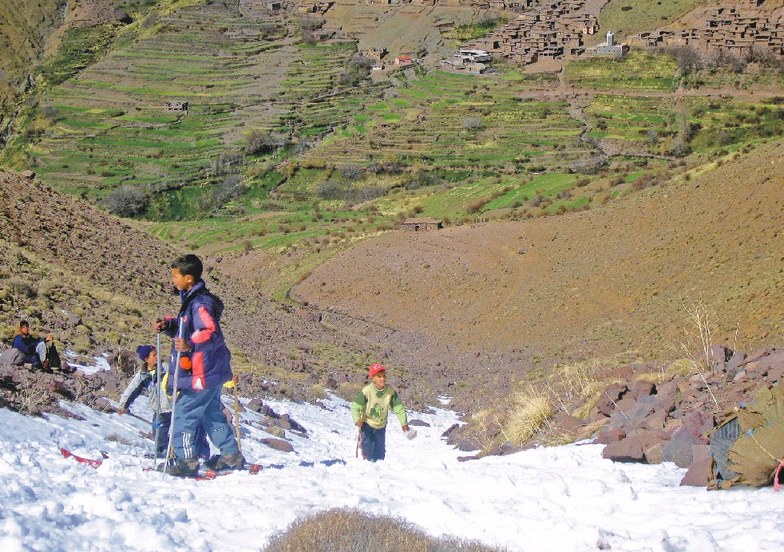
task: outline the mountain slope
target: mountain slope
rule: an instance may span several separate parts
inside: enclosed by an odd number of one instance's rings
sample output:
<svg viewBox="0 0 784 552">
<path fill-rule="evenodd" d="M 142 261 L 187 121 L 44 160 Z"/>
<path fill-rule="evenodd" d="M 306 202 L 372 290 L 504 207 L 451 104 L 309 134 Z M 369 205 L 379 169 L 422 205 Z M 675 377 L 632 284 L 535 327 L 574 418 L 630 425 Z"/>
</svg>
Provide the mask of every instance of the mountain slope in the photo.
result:
<svg viewBox="0 0 784 552">
<path fill-rule="evenodd" d="M 154 315 L 154 306 L 168 303 L 166 262 L 177 254 L 175 250 L 80 200 L 61 194 L 34 180 L 27 180 L 9 173 L 0 173 L 0 194 L 2 198 L 0 268 L 4 274 L 2 310 L 5 338 L 19 317 L 29 318 L 35 331 L 50 331 L 74 349 L 82 353 L 142 340 Z"/>
<path fill-rule="evenodd" d="M 437 350 L 446 363 L 460 351 L 487 350 L 507 353 L 530 346 L 537 354 L 571 359 L 637 349 L 647 358 L 671 358 L 688 324 L 686 309 L 700 300 L 717 318 L 722 330 L 718 338 L 747 345 L 771 343 L 780 340 L 784 315 L 784 216 L 784 175 L 781 162 L 784 144 L 780 141 L 738 156 L 700 175 L 684 175 L 667 185 L 598 210 L 525 222 L 462 226 L 425 234 L 394 232 L 360 245 L 320 267 L 294 289 L 296 296 L 314 308 L 343 313 L 398 332 L 419 335 L 425 342 L 420 351 L 422 362 L 432 362 Z"/>
<path fill-rule="evenodd" d="M 9 346 L 16 323 L 22 318 L 28 319 L 35 333 L 54 333 L 67 350 L 85 354 L 97 354 L 133 350 L 139 344 L 155 340 L 149 321 L 163 314 L 175 314 L 179 299 L 171 295 L 169 265 L 174 258 L 182 253 L 116 217 L 103 212 L 84 201 L 62 194 L 35 180 L 8 173 L 0 173 L 0 340 Z M 205 278 L 209 285 L 226 303 L 223 325 L 234 355 L 234 365 L 241 372 L 250 372 L 282 384 L 272 390 L 302 396 L 330 374 L 341 382 L 355 378 L 357 366 L 364 366 L 368 348 L 336 335 L 313 320 L 290 308 L 275 305 L 241 279 L 225 276 L 218 268 L 219 259 L 204 257 L 206 267 Z M 332 357 L 321 354 L 321 345 L 331 351 Z"/>
</svg>

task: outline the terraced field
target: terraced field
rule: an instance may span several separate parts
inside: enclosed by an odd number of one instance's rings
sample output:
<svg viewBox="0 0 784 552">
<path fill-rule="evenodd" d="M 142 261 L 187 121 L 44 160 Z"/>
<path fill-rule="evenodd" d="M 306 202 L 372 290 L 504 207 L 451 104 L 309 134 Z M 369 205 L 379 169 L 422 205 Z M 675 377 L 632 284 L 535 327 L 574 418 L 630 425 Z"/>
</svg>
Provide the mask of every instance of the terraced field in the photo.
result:
<svg viewBox="0 0 784 552">
<path fill-rule="evenodd" d="M 667 25 L 701 4 L 704 0 L 669 0 L 665 2 L 661 1 L 641 0 L 610 0 L 602 10 L 599 19 L 602 28 L 616 32 L 617 36 L 622 37 Z"/>
<path fill-rule="evenodd" d="M 304 156 L 309 162 L 342 166 L 354 164 L 366 165 L 376 160 L 392 160 L 429 169 L 485 171 L 491 173 L 501 170 L 506 166 L 519 169 L 529 166 L 550 170 L 565 169 L 571 163 L 588 155 L 591 149 L 578 142 L 582 124 L 568 115 L 566 102 L 561 100 L 522 100 L 518 93 L 526 88 L 525 83 L 497 75 L 480 78 L 437 71 L 412 82 L 410 86 L 399 90 L 396 97 L 366 105 L 362 117 Z"/>
<path fill-rule="evenodd" d="M 98 197 L 126 180 L 142 186 L 158 185 L 162 182 L 190 183 L 224 147 L 223 136 L 240 122 L 235 110 L 248 100 L 246 91 L 257 77 L 257 59 L 267 44 L 250 39 L 238 41 L 231 36 L 235 29 L 246 29 L 254 24 L 216 8 L 205 18 L 201 7 L 197 10 L 181 10 L 163 19 L 142 38 L 125 48 L 116 51 L 81 75 L 52 90 L 43 102 L 56 112 L 56 123 L 32 151 L 42 178 L 72 193 L 82 191 Z M 187 114 L 166 112 L 166 101 L 188 101 L 191 107 Z"/>
<path fill-rule="evenodd" d="M 588 90 L 617 91 L 626 91 L 635 93 L 656 92 L 675 92 L 679 82 L 678 69 L 675 61 L 671 56 L 641 52 L 634 52 L 620 60 L 599 57 L 585 60 L 573 61 L 567 64 L 565 70 L 565 80 L 572 87 Z"/>
<path fill-rule="evenodd" d="M 784 134 L 784 109 L 766 101 L 747 101 L 738 99 L 693 96 L 689 97 L 629 96 L 609 95 L 596 95 L 586 111 L 592 129 L 589 134 L 593 139 L 609 139 L 624 145 L 625 149 L 657 155 L 666 155 L 672 152 L 678 139 L 688 142 L 691 151 L 710 154 L 736 150 L 745 144 Z"/>
<path fill-rule="evenodd" d="M 40 137 L 4 152 L 6 163 L 35 167 L 42 179 L 62 190 L 99 199 L 123 184 L 166 193 L 152 208 L 162 217 L 181 216 L 202 194 L 209 194 L 216 181 L 210 164 L 221 155 L 241 151 L 247 134 L 253 130 L 282 132 L 295 142 L 319 136 L 356 111 L 360 103 L 348 94 L 334 94 L 336 83 L 356 49 L 355 43 L 305 45 L 296 38 L 284 19 L 274 16 L 240 17 L 237 12 L 218 6 L 199 6 L 175 11 L 151 23 L 139 39 L 117 50 L 75 78 L 51 89 L 31 118 L 40 120 Z M 166 102 L 190 102 L 188 113 L 167 111 Z M 361 92 L 368 94 L 369 83 Z"/>
</svg>

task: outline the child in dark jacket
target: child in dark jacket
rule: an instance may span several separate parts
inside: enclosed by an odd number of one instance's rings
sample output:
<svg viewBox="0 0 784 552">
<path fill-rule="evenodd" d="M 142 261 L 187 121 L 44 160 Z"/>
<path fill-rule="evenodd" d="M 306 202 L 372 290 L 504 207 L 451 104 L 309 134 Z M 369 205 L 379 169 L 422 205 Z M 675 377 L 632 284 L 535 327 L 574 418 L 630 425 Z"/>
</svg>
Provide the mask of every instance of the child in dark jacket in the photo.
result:
<svg viewBox="0 0 784 552">
<path fill-rule="evenodd" d="M 386 368 L 380 364 L 374 364 L 369 367 L 368 375 L 372 382 L 364 386 L 351 405 L 351 413 L 355 425 L 360 428 L 360 435 L 363 458 L 373 462 L 385 459 L 385 436 L 388 414 L 390 409 L 395 413 L 404 431 L 408 433 L 410 429 L 407 423 L 407 417 L 405 408 L 397 393 L 391 386 L 386 384 Z"/>
<path fill-rule="evenodd" d="M 172 283 L 180 294 L 181 306 L 177 317 L 170 317 L 154 322 L 155 329 L 173 337 L 171 371 L 167 381 L 168 390 L 179 391 L 174 405 L 172 440 L 176 463 L 166 471 L 174 475 L 194 475 L 198 469 L 196 438 L 198 426 L 203 425 L 210 440 L 221 452 L 214 464 L 215 469 L 242 468 L 245 463 L 231 428 L 227 422 L 220 399 L 222 385 L 232 379 L 231 356 L 224 339 L 219 322 L 223 309 L 221 300 L 208 291 L 202 278 L 203 264 L 196 255 L 189 254 L 177 258 L 171 265 Z"/>
<path fill-rule="evenodd" d="M 16 353 L 14 358 L 12 364 L 20 366 L 26 363 L 30 364 L 33 369 L 41 369 L 44 367 L 43 363 L 46 358 L 46 342 L 54 340 L 52 336 L 48 335 L 45 340 L 34 337 L 30 332 L 29 324 L 27 320 L 20 320 L 19 327 L 17 333 L 13 341 L 12 347 Z"/>
</svg>

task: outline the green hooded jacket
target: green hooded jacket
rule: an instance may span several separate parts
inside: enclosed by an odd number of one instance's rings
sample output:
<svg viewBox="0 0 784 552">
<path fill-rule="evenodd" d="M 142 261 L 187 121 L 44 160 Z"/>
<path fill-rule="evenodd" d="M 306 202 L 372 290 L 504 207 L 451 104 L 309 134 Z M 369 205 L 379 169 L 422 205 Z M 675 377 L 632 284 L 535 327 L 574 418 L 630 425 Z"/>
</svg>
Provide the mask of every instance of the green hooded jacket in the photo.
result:
<svg viewBox="0 0 784 552">
<path fill-rule="evenodd" d="M 355 424 L 362 418 L 371 428 L 380 429 L 386 427 L 388 414 L 390 407 L 400 422 L 401 426 L 407 425 L 407 417 L 405 408 L 397 393 L 390 385 L 386 385 L 382 390 L 378 390 L 372 382 L 364 386 L 351 405 L 352 418 Z"/>
</svg>

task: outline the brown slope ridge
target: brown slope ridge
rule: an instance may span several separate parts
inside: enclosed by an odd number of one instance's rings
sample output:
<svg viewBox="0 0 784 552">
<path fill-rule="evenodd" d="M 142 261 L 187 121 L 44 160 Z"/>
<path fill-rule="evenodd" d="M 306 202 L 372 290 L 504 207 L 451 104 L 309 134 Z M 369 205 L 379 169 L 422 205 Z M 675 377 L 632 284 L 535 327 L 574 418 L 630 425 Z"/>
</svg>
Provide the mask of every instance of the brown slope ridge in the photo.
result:
<svg viewBox="0 0 784 552">
<path fill-rule="evenodd" d="M 502 355 L 474 362 L 475 368 L 524 368 L 524 359 L 504 363 L 501 357 L 525 348 L 532 354 L 567 360 L 635 351 L 650 359 L 675 357 L 685 328 L 690 328 L 686 308 L 700 300 L 713 315 L 721 330 L 715 340 L 742 347 L 781 343 L 784 317 L 784 142 L 759 147 L 699 176 L 678 179 L 665 186 L 587 212 L 523 222 L 503 222 L 450 228 L 432 233 L 393 232 L 363 243 L 319 268 L 293 290 L 295 296 L 316 308 L 389 328 L 388 335 L 405 335 L 408 343 L 419 340 L 416 354 L 403 357 L 413 363 L 459 367 L 466 359 L 492 352 Z M 395 349 L 394 336 L 387 343 Z"/>
<path fill-rule="evenodd" d="M 15 324 L 22 318 L 29 319 L 35 333 L 54 333 L 65 349 L 91 355 L 124 350 L 134 351 L 138 344 L 155 342 L 150 321 L 163 314 L 176 314 L 179 299 L 171 295 L 169 265 L 174 258 L 183 253 L 152 237 L 127 222 L 104 212 L 83 201 L 58 192 L 34 179 L 27 179 L 15 174 L 0 172 L 0 347 L 9 346 Z M 353 351 L 359 350 L 307 316 L 290 308 L 278 306 L 237 280 L 222 273 L 214 259 L 204 256 L 207 286 L 222 298 L 226 306 L 222 323 L 233 353 L 235 368 L 279 381 L 290 381 L 286 391 L 298 396 L 307 394 L 309 387 L 330 375 L 347 380 L 346 365 L 353 366 Z M 338 361 L 320 359 L 313 349 L 326 342 L 337 354 Z"/>
<path fill-rule="evenodd" d="M 174 303 L 168 292 L 167 264 L 178 252 L 126 223 L 93 207 L 84 201 L 61 194 L 35 180 L 8 173 L 0 173 L 0 268 L 4 293 L 0 302 L 0 316 L 4 339 L 20 317 L 28 318 L 36 332 L 53 332 L 67 346 L 84 353 L 102 352 L 152 339 L 149 322 L 154 316 L 158 307 Z"/>
</svg>

